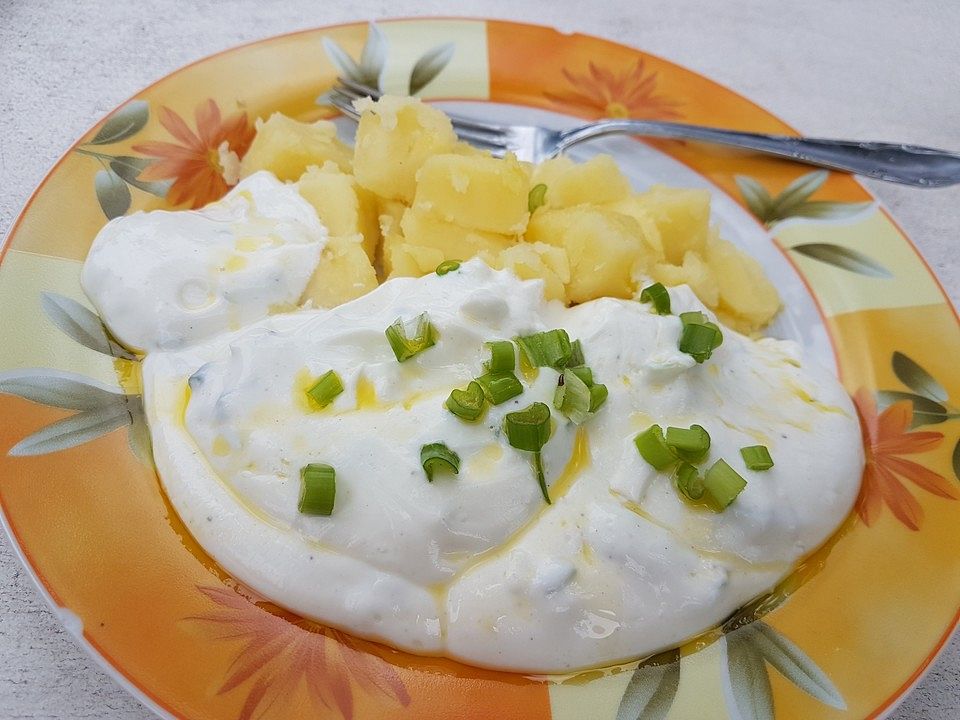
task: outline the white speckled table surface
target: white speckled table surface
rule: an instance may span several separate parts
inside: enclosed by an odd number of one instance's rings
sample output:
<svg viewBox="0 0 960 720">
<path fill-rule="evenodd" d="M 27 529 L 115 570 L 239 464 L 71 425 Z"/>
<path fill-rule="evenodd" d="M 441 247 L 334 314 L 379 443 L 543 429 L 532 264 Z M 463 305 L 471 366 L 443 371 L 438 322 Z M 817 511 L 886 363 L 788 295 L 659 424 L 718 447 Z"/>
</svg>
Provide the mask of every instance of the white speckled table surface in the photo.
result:
<svg viewBox="0 0 960 720">
<path fill-rule="evenodd" d="M 195 59 L 246 41 L 298 29 L 351 20 L 423 14 L 490 16 L 538 22 L 606 37 L 648 50 L 713 78 L 758 102 L 806 134 L 864 139 L 886 139 L 960 149 L 960 47 L 954 35 L 960 24 L 960 2 L 885 0 L 809 0 L 788 4 L 749 0 L 708 3 L 697 0 L 524 1 L 510 0 L 313 0 L 205 2 L 86 0 L 0 0 L 0 235 L 5 236 L 26 199 L 61 153 L 97 119 L 142 87 Z M 148 718 L 151 714 L 110 679 L 74 643 L 49 612 L 7 544 L 0 537 L 0 718 Z M 955 303 L 960 299 L 960 188 L 924 192 L 871 181 L 871 187 L 919 246 Z M 960 640 L 957 636 L 891 718 L 945 720 L 960 717 Z"/>
</svg>

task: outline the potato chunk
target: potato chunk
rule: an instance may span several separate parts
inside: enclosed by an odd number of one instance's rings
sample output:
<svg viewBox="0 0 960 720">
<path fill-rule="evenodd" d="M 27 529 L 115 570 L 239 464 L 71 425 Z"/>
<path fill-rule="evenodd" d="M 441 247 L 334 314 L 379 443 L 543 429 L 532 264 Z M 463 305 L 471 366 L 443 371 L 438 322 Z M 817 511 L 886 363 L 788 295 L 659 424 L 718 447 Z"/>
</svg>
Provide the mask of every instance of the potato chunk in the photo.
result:
<svg viewBox="0 0 960 720">
<path fill-rule="evenodd" d="M 708 190 L 670 188 L 657 185 L 645 192 L 635 196 L 635 203 L 647 210 L 659 230 L 667 262 L 676 265 L 682 264 L 685 253 L 690 250 L 701 253 L 705 250 L 710 218 L 710 195 Z"/>
<path fill-rule="evenodd" d="M 408 204 L 414 199 L 416 173 L 428 158 L 434 155 L 452 152 L 457 143 L 449 118 L 440 111 L 413 98 L 392 96 L 385 96 L 375 102 L 368 99 L 357 102 L 357 107 L 362 113 L 356 136 L 354 156 L 354 173 L 360 185 L 386 199 L 400 200 Z"/>
<path fill-rule="evenodd" d="M 384 266 L 389 278 L 401 276 L 406 277 L 418 277 L 435 271 L 438 265 L 444 261 L 444 255 L 440 249 L 410 244 L 401 235 L 391 235 L 386 238 L 383 247 L 383 258 Z"/>
<path fill-rule="evenodd" d="M 416 190 L 413 205 L 417 209 L 431 212 L 446 221 L 463 227 L 507 235 L 518 235 L 524 231 L 528 219 L 527 200 L 530 182 L 530 170 L 517 161 L 513 154 L 501 159 L 485 156 L 471 156 L 456 154 L 444 154 L 431 157 L 423 165 L 416 176 Z"/>
<path fill-rule="evenodd" d="M 548 210 L 535 213 L 529 224 L 526 239 L 531 242 L 542 242 L 566 249 L 570 264 L 570 279 L 567 285 L 568 299 L 572 302 L 582 302 L 602 296 L 630 297 L 634 291 L 633 268 L 644 252 L 641 229 L 633 218 L 598 207 L 582 205 L 569 208 Z"/>
<path fill-rule="evenodd" d="M 330 237 L 321 255 L 320 261 L 303 294 L 303 300 L 312 300 L 316 307 L 333 307 L 368 293 L 378 285 L 376 274 L 363 246 L 364 240 L 360 234 L 343 237 Z"/>
<path fill-rule="evenodd" d="M 685 255 L 681 266 L 664 263 L 655 264 L 650 271 L 651 278 L 668 286 L 687 284 L 704 304 L 713 309 L 717 307 L 719 300 L 719 284 L 713 269 L 705 263 L 701 255 L 689 250 Z"/>
<path fill-rule="evenodd" d="M 628 197 L 631 191 L 629 182 L 609 155 L 598 155 L 583 163 L 575 163 L 564 155 L 545 161 L 535 169 L 532 185 L 544 183 L 547 187 L 545 205 L 549 208 L 563 208 L 581 204 L 603 204 L 617 201 Z"/>
<path fill-rule="evenodd" d="M 733 317 L 731 324 L 742 332 L 755 332 L 771 320 L 780 308 L 780 299 L 776 290 L 764 274 L 762 268 L 758 262 L 729 242 L 718 238 L 711 238 L 706 250 L 706 259 L 718 281 L 719 299 L 718 311 L 726 318 Z"/>
<path fill-rule="evenodd" d="M 420 246 L 434 248 L 442 252 L 443 260 L 468 260 L 483 251 L 497 253 L 513 244 L 516 240 L 511 236 L 464 227 L 445 220 L 432 213 L 413 206 L 405 211 L 400 222 L 401 231 L 406 242 Z"/>
<path fill-rule="evenodd" d="M 559 300 L 566 303 L 566 286 L 570 281 L 570 264 L 566 251 L 562 248 L 539 242 L 533 243 L 520 243 L 502 251 L 497 257 L 486 254 L 480 254 L 488 264 L 497 269 L 509 269 L 521 279 L 541 279 L 544 283 L 544 295 L 549 300 Z"/>
<path fill-rule="evenodd" d="M 274 113 L 265 121 L 258 121 L 256 135 L 248 151 L 241 162 L 240 177 L 245 177 L 259 170 L 270 170 L 282 181 L 296 181 L 310 165 L 321 165 L 330 160 L 346 173 L 351 171 L 351 149 L 337 139 L 336 126 L 330 122 L 321 120 L 314 123 L 302 123 L 280 113 Z"/>
<path fill-rule="evenodd" d="M 363 238 L 363 246 L 371 262 L 375 259 L 380 237 L 377 200 L 374 195 L 357 184 L 354 176 L 341 172 L 333 162 L 326 162 L 321 168 L 311 167 L 301 177 L 298 184 L 299 192 L 316 210 L 321 220 L 326 226 L 330 235 L 339 237 L 360 234 Z"/>
</svg>

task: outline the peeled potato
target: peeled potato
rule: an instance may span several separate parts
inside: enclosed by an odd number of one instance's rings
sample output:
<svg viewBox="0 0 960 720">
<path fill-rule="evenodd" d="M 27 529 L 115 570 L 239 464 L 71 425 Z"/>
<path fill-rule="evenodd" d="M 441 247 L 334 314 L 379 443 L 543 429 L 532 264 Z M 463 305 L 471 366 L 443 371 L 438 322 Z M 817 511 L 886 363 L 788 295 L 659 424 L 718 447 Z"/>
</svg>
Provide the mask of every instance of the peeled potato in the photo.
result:
<svg viewBox="0 0 960 720">
<path fill-rule="evenodd" d="M 728 241 L 712 237 L 706 251 L 706 259 L 713 271 L 718 283 L 719 298 L 718 309 L 727 315 L 735 317 L 741 322 L 737 324 L 748 332 L 756 331 L 771 320 L 780 308 L 780 299 L 776 290 L 764 274 L 762 268 L 758 262 Z"/>
<path fill-rule="evenodd" d="M 363 295 L 377 287 L 378 283 L 375 271 L 364 248 L 364 239 L 360 234 L 344 237 L 330 237 L 322 253 L 320 261 L 304 292 L 302 301 L 311 300 L 316 307 L 333 307 Z"/>
<path fill-rule="evenodd" d="M 326 162 L 331 161 L 344 172 L 350 172 L 352 155 L 349 147 L 338 140 L 336 127 L 333 123 L 321 120 L 314 123 L 302 123 L 280 113 L 274 113 L 265 121 L 258 121 L 256 135 L 241 163 L 240 172 L 241 179 L 259 170 L 268 170 L 284 181 L 296 181 L 310 165 L 322 166 Z"/>
<path fill-rule="evenodd" d="M 530 185 L 530 171 L 510 154 L 502 159 L 485 156 L 444 154 L 430 157 L 418 171 L 416 178 L 416 191 L 413 204 L 414 208 L 432 213 L 443 220 L 467 228 L 506 235 L 518 235 L 524 231 L 528 217 L 527 197 Z"/>
<path fill-rule="evenodd" d="M 659 263 L 653 266 L 649 274 L 655 280 L 669 286 L 685 284 L 689 286 L 702 302 L 710 308 L 717 308 L 719 301 L 719 285 L 713 269 L 703 259 L 700 255 L 692 251 L 688 251 L 685 255 L 682 265 L 678 266 L 664 263 Z"/>
<path fill-rule="evenodd" d="M 406 242 L 421 246 L 434 248 L 441 251 L 444 260 L 466 260 L 484 252 L 497 253 L 513 244 L 516 240 L 511 236 L 465 227 L 442 219 L 431 212 L 415 207 L 405 210 L 400 222 L 400 227 Z"/>
<path fill-rule="evenodd" d="M 633 278 L 634 266 L 644 249 L 639 226 L 634 219 L 605 209 L 584 205 L 569 208 L 548 210 L 535 213 L 531 219 L 526 236 L 527 242 L 540 242 L 565 248 L 570 264 L 570 279 L 567 285 L 567 297 L 572 302 L 582 302 L 602 296 L 631 297 L 635 286 Z"/>
<path fill-rule="evenodd" d="M 414 198 L 417 171 L 432 156 L 453 151 L 458 143 L 448 117 L 440 111 L 413 98 L 392 96 L 385 96 L 375 102 L 369 99 L 358 101 L 356 105 L 362 114 L 357 130 L 354 154 L 354 173 L 360 185 L 386 199 L 399 200 L 409 204 Z"/>
<path fill-rule="evenodd" d="M 321 167 L 312 166 L 301 177 L 298 183 L 299 192 L 312 205 L 332 236 L 362 235 L 364 248 L 371 262 L 375 259 L 380 237 L 380 230 L 378 222 L 378 206 L 375 196 L 357 184 L 353 176 L 342 172 L 333 162 L 327 162 Z"/>
<path fill-rule="evenodd" d="M 635 197 L 635 202 L 649 213 L 657 227 L 662 241 L 666 261 L 675 265 L 682 264 L 684 255 L 689 249 L 702 254 L 706 247 L 710 216 L 710 195 L 708 190 L 670 188 L 657 185 Z"/>
<path fill-rule="evenodd" d="M 538 166 L 534 172 L 533 185 L 546 184 L 545 206 L 549 208 L 563 208 L 581 204 L 604 204 L 626 199 L 631 191 L 629 182 L 609 155 L 598 155 L 583 163 L 575 163 L 564 155 L 546 161 Z"/>
<path fill-rule="evenodd" d="M 498 256 L 480 255 L 494 268 L 512 270 L 520 279 L 541 279 L 544 283 L 544 295 L 549 300 L 567 301 L 566 288 L 570 281 L 570 264 L 565 249 L 538 242 L 533 243 L 520 243 L 504 250 Z"/>
</svg>

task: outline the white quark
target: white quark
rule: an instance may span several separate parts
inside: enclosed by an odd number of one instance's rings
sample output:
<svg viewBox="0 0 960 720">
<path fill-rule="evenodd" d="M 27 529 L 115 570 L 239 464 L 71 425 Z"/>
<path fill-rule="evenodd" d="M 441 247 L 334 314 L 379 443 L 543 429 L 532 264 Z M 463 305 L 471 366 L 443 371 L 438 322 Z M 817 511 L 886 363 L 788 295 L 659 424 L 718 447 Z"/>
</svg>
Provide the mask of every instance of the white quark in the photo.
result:
<svg viewBox="0 0 960 720">
<path fill-rule="evenodd" d="M 201 332 L 188 328 L 169 307 L 171 293 L 188 277 L 192 262 L 174 262 L 175 252 L 113 250 L 110 257 L 94 255 L 84 281 L 112 329 L 127 343 L 158 349 L 143 362 L 145 400 L 160 477 L 174 507 L 201 545 L 234 577 L 292 611 L 414 652 L 447 655 L 478 665 L 533 672 L 561 672 L 656 653 L 713 626 L 748 600 L 774 586 L 806 554 L 822 544 L 847 515 L 857 494 L 863 461 L 856 413 L 835 377 L 807 366 L 792 342 L 753 341 L 724 329 L 724 342 L 702 366 L 677 350 L 681 322 L 634 301 L 605 299 L 570 308 L 543 299 L 541 285 L 471 260 L 447 275 L 391 280 L 366 296 L 331 310 L 303 310 L 259 319 L 240 330 L 216 334 L 234 321 L 218 320 Z M 554 504 L 543 503 L 529 456 L 510 447 L 500 430 L 504 414 L 541 400 L 551 406 L 558 373 L 543 368 L 520 396 L 488 411 L 477 424 L 460 421 L 443 406 L 449 392 L 482 373 L 488 341 L 561 327 L 583 342 L 587 363 L 610 391 L 607 403 L 579 429 L 557 412 L 543 458 Z M 713 442 L 705 467 L 722 457 L 747 479 L 747 487 L 725 512 L 717 513 L 681 500 L 668 474 L 655 472 L 640 458 L 631 440 L 651 424 L 706 427 Z M 299 468 L 311 462 L 329 463 L 337 472 L 336 506 L 330 518 L 298 514 Z M 435 346 L 404 363 L 397 363 L 383 332 L 396 318 L 411 319 L 426 311 L 440 334 Z M 422 444 L 444 441 L 463 459 L 459 475 L 440 474 L 429 484 L 419 463 Z M 324 410 L 311 409 L 304 393 L 313 380 L 333 368 L 346 389 Z M 319 250 L 322 234 L 306 217 L 293 224 L 281 247 Z M 130 284 L 135 274 L 155 279 L 121 307 L 106 291 L 108 272 Z M 763 473 L 746 470 L 738 449 L 760 443 L 768 447 L 777 465 Z M 671 289 L 674 312 L 703 308 L 686 288 Z M 271 288 L 264 284 L 240 321 L 265 314 Z M 168 229 L 148 226 L 142 216 L 143 234 L 161 242 Z"/>
<path fill-rule="evenodd" d="M 327 235 L 314 210 L 291 185 L 285 185 L 268 172 L 259 172 L 245 179 L 220 201 L 196 211 L 145 211 L 112 220 L 97 235 L 80 275 L 83 288 L 116 337 L 130 348 L 146 351 L 177 348 L 259 320 L 277 309 L 288 309 L 297 303 L 318 263 Z"/>
</svg>

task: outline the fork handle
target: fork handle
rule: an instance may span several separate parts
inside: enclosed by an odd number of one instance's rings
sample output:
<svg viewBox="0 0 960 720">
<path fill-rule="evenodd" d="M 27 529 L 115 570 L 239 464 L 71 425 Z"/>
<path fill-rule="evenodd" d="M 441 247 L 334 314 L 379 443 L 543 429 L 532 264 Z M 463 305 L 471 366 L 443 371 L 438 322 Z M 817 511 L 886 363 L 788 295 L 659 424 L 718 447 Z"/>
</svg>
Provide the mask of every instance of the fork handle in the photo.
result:
<svg viewBox="0 0 960 720">
<path fill-rule="evenodd" d="M 762 134 L 719 129 L 678 123 L 636 120 L 605 120 L 562 132 L 557 148 L 558 153 L 587 140 L 612 134 L 630 134 L 652 137 L 693 140 L 748 149 L 809 164 L 917 187 L 941 187 L 960 183 L 960 154 L 920 146 L 879 142 L 862 142 Z"/>
</svg>

